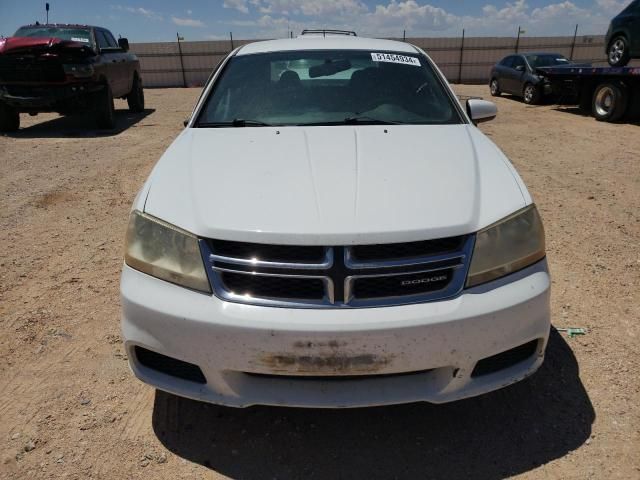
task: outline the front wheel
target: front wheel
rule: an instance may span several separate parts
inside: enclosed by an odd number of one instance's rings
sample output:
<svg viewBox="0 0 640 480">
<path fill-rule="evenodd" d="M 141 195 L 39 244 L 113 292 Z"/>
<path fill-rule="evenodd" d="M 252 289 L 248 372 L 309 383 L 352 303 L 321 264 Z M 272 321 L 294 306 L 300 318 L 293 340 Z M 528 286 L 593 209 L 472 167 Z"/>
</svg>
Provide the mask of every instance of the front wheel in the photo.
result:
<svg viewBox="0 0 640 480">
<path fill-rule="evenodd" d="M 490 89 L 491 95 L 495 97 L 500 97 L 501 93 L 499 86 L 498 80 L 494 78 L 494 79 L 491 80 L 490 85 Z"/>
<path fill-rule="evenodd" d="M 592 112 L 597 121 L 601 121 L 614 122 L 620 120 L 626 112 L 627 108 L 627 100 L 628 96 L 625 88 L 619 84 L 613 83 L 605 83 L 596 88 L 593 96 L 592 107 Z"/>
<path fill-rule="evenodd" d="M 534 85 L 529 83 L 525 85 L 523 92 L 523 98 L 525 103 L 529 105 L 535 105 L 539 103 L 541 95 L 540 94 L 540 90 Z"/>
<path fill-rule="evenodd" d="M 20 125 L 20 119 L 19 114 L 16 109 L 4 103 L 0 102 L 0 132 L 14 132 L 18 130 Z"/>
<path fill-rule="evenodd" d="M 630 59 L 630 53 L 628 43 L 625 37 L 619 36 L 614 39 L 609 46 L 607 51 L 608 63 L 613 67 L 624 67 L 629 63 Z"/>
<path fill-rule="evenodd" d="M 144 93 L 142 85 L 142 82 L 139 77 L 135 74 L 133 81 L 132 90 L 127 96 L 127 100 L 130 111 L 138 113 L 144 111 L 145 105 Z"/>
<path fill-rule="evenodd" d="M 95 111 L 96 115 L 95 120 L 98 128 L 110 130 L 115 127 L 115 111 L 113 98 L 110 86 L 106 84 L 103 89 L 96 94 L 96 102 Z"/>
</svg>

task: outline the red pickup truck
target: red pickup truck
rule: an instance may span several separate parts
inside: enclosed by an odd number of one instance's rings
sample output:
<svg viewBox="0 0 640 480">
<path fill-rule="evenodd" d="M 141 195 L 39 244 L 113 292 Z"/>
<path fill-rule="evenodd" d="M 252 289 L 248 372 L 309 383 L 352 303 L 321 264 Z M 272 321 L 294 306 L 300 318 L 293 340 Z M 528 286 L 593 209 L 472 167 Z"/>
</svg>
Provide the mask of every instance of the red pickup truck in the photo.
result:
<svg viewBox="0 0 640 480">
<path fill-rule="evenodd" d="M 36 24 L 19 28 L 12 38 L 0 39 L 0 132 L 9 132 L 18 130 L 20 123 L 19 113 L 57 112 L 63 115 L 84 112 L 90 113 L 99 128 L 110 129 L 115 126 L 113 98 L 126 98 L 130 111 L 139 112 L 144 111 L 144 95 L 139 61 L 135 55 L 129 52 L 128 40 L 124 38 L 117 39 L 106 29 L 94 26 L 59 24 Z"/>
</svg>

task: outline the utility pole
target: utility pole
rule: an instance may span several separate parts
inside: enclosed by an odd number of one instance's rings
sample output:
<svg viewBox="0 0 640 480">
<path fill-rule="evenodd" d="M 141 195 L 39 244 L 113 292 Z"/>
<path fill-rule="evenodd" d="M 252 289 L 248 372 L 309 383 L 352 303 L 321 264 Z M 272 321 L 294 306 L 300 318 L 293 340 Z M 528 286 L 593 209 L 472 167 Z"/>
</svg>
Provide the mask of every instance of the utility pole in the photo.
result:
<svg viewBox="0 0 640 480">
<path fill-rule="evenodd" d="M 187 85 L 185 71 L 184 67 L 183 58 L 181 47 L 181 40 L 184 40 L 184 37 L 181 37 L 177 31 L 177 38 L 180 62 L 183 81 L 183 87 L 186 87 Z"/>
<path fill-rule="evenodd" d="M 527 32 L 524 30 L 520 28 L 522 27 L 518 26 L 517 41 L 516 39 L 515 53 L 518 53 L 519 47 L 519 43 L 521 34 L 525 34 Z"/>
<path fill-rule="evenodd" d="M 49 22 L 49 13 L 50 7 L 49 3 L 47 3 L 45 4 L 46 14 L 46 24 L 50 23 Z"/>
<path fill-rule="evenodd" d="M 233 36 L 231 31 L 230 34 L 230 41 L 231 51 L 235 50 L 234 49 Z"/>
<path fill-rule="evenodd" d="M 575 45 L 576 45 L 576 41 L 578 29 L 578 24 L 576 24 L 573 40 L 571 49 L 570 60 L 573 60 Z"/>
<path fill-rule="evenodd" d="M 463 60 L 464 48 L 465 34 L 465 30 L 463 27 L 460 54 L 459 66 L 458 79 L 458 84 L 462 83 L 462 70 Z"/>
</svg>

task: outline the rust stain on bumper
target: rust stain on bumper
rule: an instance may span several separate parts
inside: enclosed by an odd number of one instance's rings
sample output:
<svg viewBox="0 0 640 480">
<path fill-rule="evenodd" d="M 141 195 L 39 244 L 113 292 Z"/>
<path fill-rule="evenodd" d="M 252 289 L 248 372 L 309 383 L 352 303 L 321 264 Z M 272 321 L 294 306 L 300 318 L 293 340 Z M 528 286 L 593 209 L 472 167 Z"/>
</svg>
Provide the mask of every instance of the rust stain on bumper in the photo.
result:
<svg viewBox="0 0 640 480">
<path fill-rule="evenodd" d="M 353 355 L 336 352 L 330 352 L 311 355 L 279 354 L 268 354 L 261 356 L 258 363 L 262 366 L 267 367 L 270 371 L 280 373 L 285 372 L 289 373 L 310 374 L 343 375 L 363 374 L 376 372 L 385 368 L 392 361 L 392 356 L 383 356 L 371 354 L 359 354 Z"/>
</svg>

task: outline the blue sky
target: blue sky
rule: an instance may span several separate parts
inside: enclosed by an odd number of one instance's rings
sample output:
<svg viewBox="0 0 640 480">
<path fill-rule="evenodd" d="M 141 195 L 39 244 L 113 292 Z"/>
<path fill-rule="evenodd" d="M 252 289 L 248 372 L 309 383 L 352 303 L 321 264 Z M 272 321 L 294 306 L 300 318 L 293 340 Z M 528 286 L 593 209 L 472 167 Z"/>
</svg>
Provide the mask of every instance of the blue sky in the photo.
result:
<svg viewBox="0 0 640 480">
<path fill-rule="evenodd" d="M 288 29 L 298 32 L 303 28 L 317 27 L 354 29 L 360 34 L 380 36 L 400 36 L 406 28 L 408 36 L 458 36 L 464 27 L 468 36 L 513 36 L 520 24 L 526 29 L 528 35 L 571 35 L 577 22 L 581 34 L 604 34 L 610 19 L 622 9 L 630 0 L 389 0 L 214 0 L 210 1 L 176 0 L 51 0 L 50 22 L 88 23 L 108 27 L 114 34 L 128 37 L 133 42 L 174 40 L 177 31 L 188 40 L 225 39 L 231 30 L 236 38 L 274 38 L 286 36 Z M 10 36 L 19 25 L 45 20 L 44 1 L 24 0 L 0 0 L 0 34 Z"/>
</svg>

